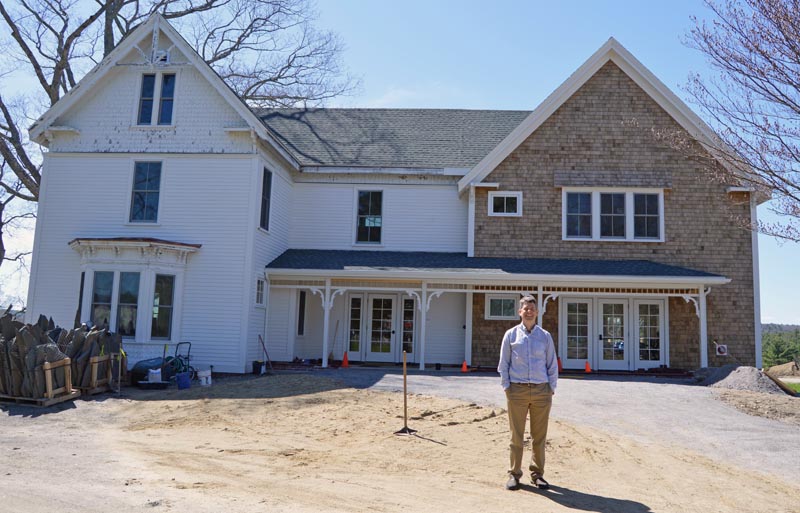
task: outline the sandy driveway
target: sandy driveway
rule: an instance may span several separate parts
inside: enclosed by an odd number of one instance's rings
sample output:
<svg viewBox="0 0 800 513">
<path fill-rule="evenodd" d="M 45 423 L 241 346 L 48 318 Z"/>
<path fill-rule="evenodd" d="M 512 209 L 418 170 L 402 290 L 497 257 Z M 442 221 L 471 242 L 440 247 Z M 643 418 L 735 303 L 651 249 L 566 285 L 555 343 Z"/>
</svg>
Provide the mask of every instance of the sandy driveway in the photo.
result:
<svg viewBox="0 0 800 513">
<path fill-rule="evenodd" d="M 401 437 L 391 434 L 402 426 L 402 394 L 384 391 L 399 377 L 364 378 L 378 386 L 369 389 L 348 387 L 334 371 L 232 379 L 205 389 L 144 392 L 130 389 L 123 397 L 77 402 L 45 412 L 14 405 L 0 411 L 0 510 L 18 512 L 141 512 L 386 511 L 587 511 L 633 513 L 672 511 L 677 512 L 800 511 L 800 487 L 773 471 L 755 476 L 720 458 L 712 458 L 668 439 L 664 441 L 626 414 L 629 424 L 598 427 L 602 418 L 588 412 L 575 421 L 566 418 L 572 409 L 581 410 L 583 380 L 564 380 L 557 396 L 559 414 L 551 424 L 547 474 L 555 488 L 545 493 L 528 487 L 513 493 L 502 488 L 507 460 L 507 420 L 503 411 L 480 398 L 469 402 L 417 394 L 409 398 L 410 426 L 420 430 L 417 437 Z M 443 379 L 432 376 L 425 380 L 451 382 L 440 390 L 491 390 L 491 378 L 454 376 Z M 627 396 L 630 383 L 616 383 L 617 394 Z M 473 380 L 486 379 L 486 387 L 471 386 Z M 604 409 L 615 407 L 611 398 Z M 414 377 L 415 386 L 424 380 Z"/>
</svg>

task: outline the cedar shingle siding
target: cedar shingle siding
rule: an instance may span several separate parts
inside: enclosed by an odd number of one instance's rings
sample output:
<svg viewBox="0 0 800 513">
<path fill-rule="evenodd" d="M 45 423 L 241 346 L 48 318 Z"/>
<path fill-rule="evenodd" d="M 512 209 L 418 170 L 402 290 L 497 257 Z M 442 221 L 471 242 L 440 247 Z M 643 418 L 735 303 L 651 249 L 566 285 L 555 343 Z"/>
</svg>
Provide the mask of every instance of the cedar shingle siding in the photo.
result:
<svg viewBox="0 0 800 513">
<path fill-rule="evenodd" d="M 754 366 L 754 311 L 751 233 L 735 226 L 732 217 L 750 219 L 749 199 L 746 193 L 727 194 L 725 185 L 713 182 L 701 164 L 655 140 L 651 129 L 679 130 L 679 125 L 614 64 L 609 61 L 483 181 L 500 183 L 500 190 L 523 191 L 523 217 L 487 217 L 487 189 L 477 188 L 475 204 L 475 257 L 579 258 L 584 259 L 643 259 L 728 276 L 732 283 L 712 288 L 708 298 L 709 366 L 716 366 L 736 361 Z M 562 241 L 561 190 L 554 182 L 568 180 L 571 185 L 578 185 L 583 174 L 589 186 L 617 175 L 619 185 L 672 186 L 664 191 L 665 242 Z M 670 367 L 699 368 L 699 324 L 693 305 L 672 297 L 669 302 Z M 473 356 L 476 365 L 496 365 L 502 332 L 514 323 L 483 320 L 483 296 L 475 294 L 473 310 Z M 557 342 L 555 304 L 550 302 L 543 328 L 551 330 Z M 732 358 L 717 359 L 714 354 L 713 340 L 727 344 Z"/>
</svg>

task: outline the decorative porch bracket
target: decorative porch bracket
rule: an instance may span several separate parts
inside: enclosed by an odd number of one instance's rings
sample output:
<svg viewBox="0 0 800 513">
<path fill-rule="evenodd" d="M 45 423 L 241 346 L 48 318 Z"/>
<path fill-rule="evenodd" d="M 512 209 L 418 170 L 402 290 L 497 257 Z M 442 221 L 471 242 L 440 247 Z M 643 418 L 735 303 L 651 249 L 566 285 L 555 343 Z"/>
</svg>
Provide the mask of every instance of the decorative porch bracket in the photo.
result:
<svg viewBox="0 0 800 513">
<path fill-rule="evenodd" d="M 419 366 L 420 370 L 425 370 L 425 347 L 426 335 L 427 313 L 430 308 L 432 300 L 441 296 L 446 291 L 439 290 L 428 293 L 427 284 L 423 282 L 422 287 L 421 294 L 411 290 L 405 290 L 406 294 L 417 299 L 417 307 L 420 313 L 420 319 L 419 355 Z"/>
<path fill-rule="evenodd" d="M 700 365 L 703 369 L 708 366 L 708 348 L 707 319 L 707 296 L 711 291 L 711 287 L 707 288 L 703 286 L 701 291 L 696 298 L 688 295 L 680 295 L 687 303 L 692 302 L 695 308 L 696 315 L 699 319 L 700 351 Z"/>
<path fill-rule="evenodd" d="M 314 294 L 319 294 L 322 300 L 323 312 L 323 331 L 322 368 L 328 367 L 328 349 L 330 314 L 336 296 L 344 293 L 347 289 L 341 288 L 331 291 L 331 280 L 326 278 L 324 291 L 316 287 L 310 287 L 309 290 Z"/>
<path fill-rule="evenodd" d="M 547 304 L 551 301 L 555 300 L 559 297 L 559 293 L 550 293 L 545 299 L 541 301 L 541 306 L 539 310 L 538 319 L 538 324 L 541 328 L 542 325 L 543 317 L 547 309 Z"/>
</svg>

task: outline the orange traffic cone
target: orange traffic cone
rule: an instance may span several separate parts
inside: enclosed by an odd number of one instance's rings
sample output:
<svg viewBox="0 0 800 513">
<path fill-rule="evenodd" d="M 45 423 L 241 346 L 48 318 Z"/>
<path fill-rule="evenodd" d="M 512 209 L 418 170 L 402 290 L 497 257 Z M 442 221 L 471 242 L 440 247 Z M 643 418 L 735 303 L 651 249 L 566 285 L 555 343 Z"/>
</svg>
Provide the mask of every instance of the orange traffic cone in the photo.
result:
<svg viewBox="0 0 800 513">
<path fill-rule="evenodd" d="M 466 360 L 464 360 L 461 367 L 461 371 L 462 373 L 466 373 L 468 372 L 468 368 Z"/>
<path fill-rule="evenodd" d="M 345 350 L 341 366 L 343 368 L 348 368 L 349 366 L 348 358 L 348 354 Z"/>
<path fill-rule="evenodd" d="M 560 357 L 557 358 L 558 371 L 559 373 L 563 372 L 562 362 Z"/>
<path fill-rule="evenodd" d="M 590 373 L 592 372 L 590 364 L 587 359 L 587 361 L 585 363 L 585 371 L 586 373 Z"/>
</svg>

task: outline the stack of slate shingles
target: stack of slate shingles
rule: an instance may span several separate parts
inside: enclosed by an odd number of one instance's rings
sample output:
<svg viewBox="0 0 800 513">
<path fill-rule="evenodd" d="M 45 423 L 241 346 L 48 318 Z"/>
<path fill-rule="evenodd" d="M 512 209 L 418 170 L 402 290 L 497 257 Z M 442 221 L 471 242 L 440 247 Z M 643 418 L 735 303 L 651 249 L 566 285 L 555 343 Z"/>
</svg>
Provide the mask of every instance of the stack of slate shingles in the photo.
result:
<svg viewBox="0 0 800 513">
<path fill-rule="evenodd" d="M 85 325 L 72 330 L 66 330 L 55 326 L 52 320 L 41 315 L 36 324 L 25 324 L 12 320 L 11 315 L 4 315 L 0 320 L 0 395 L 24 398 L 43 398 L 45 394 L 45 378 L 43 366 L 45 362 L 55 363 L 68 357 L 71 359 L 72 383 L 73 387 L 89 387 L 91 378 L 90 357 L 119 351 L 121 338 L 118 334 L 112 334 L 108 330 L 95 328 L 90 329 Z M 53 389 L 63 387 L 65 383 L 65 371 L 62 367 L 53 370 Z M 103 375 L 104 369 L 98 369 L 98 375 Z"/>
</svg>

